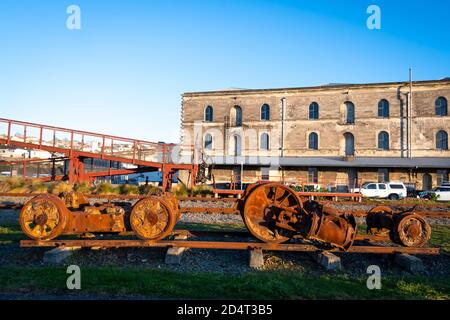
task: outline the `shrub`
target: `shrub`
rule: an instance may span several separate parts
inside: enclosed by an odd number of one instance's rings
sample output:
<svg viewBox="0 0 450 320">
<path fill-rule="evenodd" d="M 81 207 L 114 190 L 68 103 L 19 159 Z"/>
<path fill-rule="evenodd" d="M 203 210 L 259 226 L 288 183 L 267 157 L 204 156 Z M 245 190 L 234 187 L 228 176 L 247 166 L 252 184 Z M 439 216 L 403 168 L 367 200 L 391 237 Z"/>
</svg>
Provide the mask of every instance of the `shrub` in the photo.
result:
<svg viewBox="0 0 450 320">
<path fill-rule="evenodd" d="M 81 182 L 83 183 L 79 183 L 74 186 L 74 190 L 78 192 L 87 194 L 92 192 L 92 188 L 90 183 L 86 182 Z"/>
<path fill-rule="evenodd" d="M 214 195 L 212 188 L 213 187 L 207 186 L 196 186 L 192 189 L 191 194 L 193 196 L 200 196 L 204 197 L 210 195 Z"/>
<path fill-rule="evenodd" d="M 123 195 L 138 195 L 139 193 L 139 189 L 137 186 L 133 185 L 125 184 L 123 184 L 119 186 L 119 193 Z"/>
<path fill-rule="evenodd" d="M 171 191 L 177 196 L 180 197 L 185 197 L 189 195 L 190 195 L 190 190 L 183 184 L 179 184 L 175 186 L 174 186 Z"/>
<path fill-rule="evenodd" d="M 159 187 L 151 185 L 140 185 L 138 189 L 139 189 L 139 194 L 144 195 L 151 194 L 155 194 L 161 191 Z"/>
<path fill-rule="evenodd" d="M 42 183 L 34 183 L 31 187 L 31 192 L 36 193 L 47 193 L 49 188 L 47 184 L 40 182 Z"/>
<path fill-rule="evenodd" d="M 64 192 L 69 192 L 73 190 L 73 185 L 68 183 L 69 182 L 59 182 L 55 184 L 54 184 L 50 187 L 52 195 L 53 194 L 58 195 Z"/>
<path fill-rule="evenodd" d="M 102 182 L 95 188 L 95 194 L 106 194 L 104 195 L 113 194 L 117 194 L 119 193 L 119 189 L 115 187 L 111 184 L 110 183 Z"/>
<path fill-rule="evenodd" d="M 429 199 L 432 201 L 436 201 L 438 200 L 440 196 L 439 195 L 435 193 L 431 193 Z"/>
<path fill-rule="evenodd" d="M 29 186 L 23 185 L 25 186 L 19 187 L 17 187 L 9 190 L 8 192 L 11 193 L 29 193 L 31 191 Z"/>
</svg>

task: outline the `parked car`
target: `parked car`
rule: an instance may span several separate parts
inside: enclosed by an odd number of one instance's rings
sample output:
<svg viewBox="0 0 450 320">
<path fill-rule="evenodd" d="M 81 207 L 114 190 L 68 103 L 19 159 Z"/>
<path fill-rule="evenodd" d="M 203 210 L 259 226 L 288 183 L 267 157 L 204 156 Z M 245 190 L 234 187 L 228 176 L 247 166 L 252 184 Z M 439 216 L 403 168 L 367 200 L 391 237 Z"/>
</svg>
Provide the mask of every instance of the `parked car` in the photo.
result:
<svg viewBox="0 0 450 320">
<path fill-rule="evenodd" d="M 450 184 L 448 185 L 444 185 L 443 183 L 443 185 L 434 189 L 430 191 L 424 191 L 418 194 L 420 198 L 430 199 L 433 195 L 437 195 L 437 201 L 450 201 Z"/>
<path fill-rule="evenodd" d="M 350 191 L 352 193 L 360 193 L 361 189 L 365 187 L 370 184 L 377 183 L 375 182 L 365 182 L 360 186 L 362 187 L 351 188 Z"/>
<path fill-rule="evenodd" d="M 389 182 L 387 183 L 372 183 L 364 184 L 359 192 L 365 197 L 376 198 L 387 198 L 391 200 L 396 200 L 407 197 L 407 189 L 404 183 L 400 182 Z"/>
</svg>

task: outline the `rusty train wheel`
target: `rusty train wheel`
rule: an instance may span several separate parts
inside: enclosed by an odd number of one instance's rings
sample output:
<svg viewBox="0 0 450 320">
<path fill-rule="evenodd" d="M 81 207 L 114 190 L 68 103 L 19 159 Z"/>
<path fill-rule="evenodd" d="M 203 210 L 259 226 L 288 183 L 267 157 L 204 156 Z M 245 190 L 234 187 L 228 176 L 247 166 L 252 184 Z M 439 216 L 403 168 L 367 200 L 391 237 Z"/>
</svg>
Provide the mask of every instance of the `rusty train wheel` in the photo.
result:
<svg viewBox="0 0 450 320">
<path fill-rule="evenodd" d="M 389 233 L 393 228 L 393 215 L 394 213 L 392 208 L 385 206 L 376 206 L 368 211 L 366 218 L 367 232 L 371 234 L 382 235 L 390 234 Z"/>
<path fill-rule="evenodd" d="M 19 221 L 23 232 L 30 238 L 36 240 L 50 240 L 55 238 L 61 234 L 64 230 L 67 222 L 68 217 L 67 210 L 62 200 L 55 196 L 51 195 L 39 195 L 28 201 L 23 207 L 20 213 Z"/>
<path fill-rule="evenodd" d="M 395 238 L 397 242 L 407 247 L 419 247 L 427 243 L 430 238 L 431 234 L 431 228 L 429 224 L 421 217 L 417 215 L 413 214 L 407 214 L 400 217 L 396 225 L 395 234 Z"/>
<path fill-rule="evenodd" d="M 276 183 L 264 183 L 253 187 L 244 199 L 243 214 L 243 219 L 246 226 L 253 236 L 265 242 L 272 243 L 280 243 L 285 242 L 291 238 L 283 234 L 284 230 L 276 227 L 275 224 L 276 215 L 283 211 L 290 213 L 297 208 L 302 207 L 302 203 L 294 191 L 283 185 Z"/>
<path fill-rule="evenodd" d="M 133 207 L 130 216 L 130 223 L 132 229 L 139 238 L 146 240 L 160 240 L 170 234 L 176 222 L 177 218 L 170 205 L 160 198 L 156 197 L 148 197 L 137 202 Z"/>
</svg>

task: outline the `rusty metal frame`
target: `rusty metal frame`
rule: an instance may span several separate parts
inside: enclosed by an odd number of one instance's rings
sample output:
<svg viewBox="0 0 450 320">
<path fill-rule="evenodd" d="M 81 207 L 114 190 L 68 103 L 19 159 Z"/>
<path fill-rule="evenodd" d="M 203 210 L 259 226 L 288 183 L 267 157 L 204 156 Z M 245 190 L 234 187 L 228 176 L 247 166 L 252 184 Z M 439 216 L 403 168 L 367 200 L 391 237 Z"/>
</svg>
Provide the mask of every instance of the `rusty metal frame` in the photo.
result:
<svg viewBox="0 0 450 320">
<path fill-rule="evenodd" d="M 176 144 L 157 143 L 147 141 L 90 132 L 27 122 L 8 119 L 0 118 L 0 123 L 7 123 L 7 138 L 0 138 L 0 144 L 29 149 L 35 149 L 64 154 L 70 161 L 68 175 L 59 177 L 54 180 L 63 180 L 67 179 L 72 183 L 87 181 L 92 181 L 93 178 L 97 177 L 96 172 L 86 173 L 81 158 L 88 158 L 100 159 L 132 164 L 149 168 L 149 171 L 161 170 L 162 174 L 162 186 L 165 191 L 170 187 L 173 173 L 178 170 L 189 170 L 193 178 L 191 182 L 194 186 L 197 165 L 193 164 L 177 164 L 170 161 L 170 154 Z M 74 147 L 74 135 L 81 135 L 83 143 L 85 136 L 99 138 L 102 140 L 101 153 L 90 152 L 79 150 Z M 143 145 L 154 147 L 161 156 L 161 162 L 148 161 L 139 159 L 139 147 Z M 125 157 L 113 154 L 113 149 L 114 141 L 126 142 L 132 144 L 131 153 L 133 157 Z M 55 145 L 56 140 L 55 135 L 56 132 L 66 133 L 70 134 L 70 148 L 59 147 Z M 11 133 L 12 124 L 23 127 L 23 141 L 12 140 Z M 27 128 L 37 128 L 39 131 L 39 142 L 33 143 L 27 141 Z M 48 130 L 53 131 L 53 145 L 44 144 L 42 138 L 44 130 Z M 111 140 L 111 154 L 105 154 L 105 140 Z M 127 174 L 128 173 L 115 172 L 109 172 L 112 174 Z M 109 174 L 101 172 L 98 176 L 104 176 Z"/>
</svg>

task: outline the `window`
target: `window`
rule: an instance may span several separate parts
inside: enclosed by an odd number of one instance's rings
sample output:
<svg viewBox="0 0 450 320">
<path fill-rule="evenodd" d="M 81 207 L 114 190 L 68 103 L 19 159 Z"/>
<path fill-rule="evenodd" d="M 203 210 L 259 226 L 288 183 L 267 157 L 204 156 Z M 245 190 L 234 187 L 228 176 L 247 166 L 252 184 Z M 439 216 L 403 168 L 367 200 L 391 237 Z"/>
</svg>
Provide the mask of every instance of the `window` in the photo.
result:
<svg viewBox="0 0 450 320">
<path fill-rule="evenodd" d="M 261 167 L 261 180 L 269 180 L 270 178 L 270 172 L 269 167 Z"/>
<path fill-rule="evenodd" d="M 308 139 L 308 148 L 311 150 L 318 150 L 318 137 L 317 133 L 313 132 L 314 133 L 310 133 Z"/>
<path fill-rule="evenodd" d="M 377 185 L 375 184 L 369 184 L 368 186 L 367 184 L 367 189 L 372 190 L 373 190 L 377 189 Z"/>
<path fill-rule="evenodd" d="M 234 125 L 239 127 L 242 126 L 242 110 L 240 106 L 234 106 L 232 110 L 232 116 L 231 114 L 232 124 L 234 121 Z"/>
<path fill-rule="evenodd" d="M 432 176 L 430 174 L 426 173 L 423 175 L 422 182 L 422 189 L 425 190 L 431 190 L 432 186 Z"/>
<path fill-rule="evenodd" d="M 391 184 L 389 185 L 391 189 L 405 189 L 405 187 L 403 185 L 399 184 Z"/>
<path fill-rule="evenodd" d="M 446 116 L 448 115 L 447 104 L 447 100 L 443 97 L 439 97 L 435 102 L 435 114 L 438 116 Z"/>
<path fill-rule="evenodd" d="M 309 109 L 309 119 L 313 120 L 318 119 L 319 119 L 319 107 L 318 103 L 314 102 L 310 104 Z"/>
<path fill-rule="evenodd" d="M 389 181 L 389 170 L 383 168 L 378 170 L 378 182 L 382 183 L 385 182 Z"/>
<path fill-rule="evenodd" d="M 441 130 L 437 132 L 436 137 L 436 148 L 442 150 L 448 150 L 448 135 L 446 131 Z"/>
<path fill-rule="evenodd" d="M 270 106 L 268 104 L 264 104 L 261 108 L 261 120 L 265 121 L 269 121 L 270 119 Z"/>
<path fill-rule="evenodd" d="M 379 133 L 378 138 L 378 148 L 384 150 L 389 150 L 389 135 L 387 132 L 383 131 Z"/>
<path fill-rule="evenodd" d="M 212 122 L 213 120 L 213 108 L 211 106 L 207 106 L 205 110 L 205 113 L 204 118 L 205 122 Z"/>
<path fill-rule="evenodd" d="M 389 118 L 389 103 L 387 100 L 383 99 L 378 103 L 378 116 L 384 118 Z"/>
<path fill-rule="evenodd" d="M 386 184 L 379 184 L 378 187 L 380 190 L 386 190 L 387 189 Z"/>
<path fill-rule="evenodd" d="M 263 133 L 262 135 L 261 133 L 260 144 L 260 149 L 263 150 L 269 150 L 269 135 L 267 133 Z"/>
<path fill-rule="evenodd" d="M 437 170 L 437 185 L 440 186 L 445 182 L 449 181 L 448 180 L 448 171 L 446 170 Z"/>
<path fill-rule="evenodd" d="M 345 155 L 348 156 L 353 156 L 355 151 L 354 144 L 354 138 L 353 134 L 349 133 L 345 133 L 344 135 L 345 141 Z"/>
<path fill-rule="evenodd" d="M 212 148 L 212 135 L 208 133 L 208 134 L 205 135 L 204 144 L 204 149 L 207 150 L 211 150 Z"/>
<path fill-rule="evenodd" d="M 308 168 L 308 183 L 318 183 L 318 169 L 316 168 Z"/>
<path fill-rule="evenodd" d="M 346 102 L 345 105 L 345 123 L 350 124 L 354 124 L 355 122 L 355 108 L 353 103 L 351 102 Z"/>
</svg>

